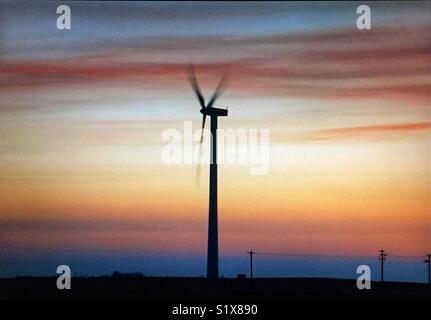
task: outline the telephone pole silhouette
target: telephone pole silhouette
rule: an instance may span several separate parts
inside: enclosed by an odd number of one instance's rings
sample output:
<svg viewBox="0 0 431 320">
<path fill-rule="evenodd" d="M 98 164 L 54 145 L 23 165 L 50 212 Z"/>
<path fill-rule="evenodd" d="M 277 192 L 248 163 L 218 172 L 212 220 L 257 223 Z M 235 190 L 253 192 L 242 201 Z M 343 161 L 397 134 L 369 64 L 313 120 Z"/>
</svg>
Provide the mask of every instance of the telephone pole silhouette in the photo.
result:
<svg viewBox="0 0 431 320">
<path fill-rule="evenodd" d="M 423 261 L 428 264 L 428 283 L 431 284 L 431 254 L 427 254 L 427 259 Z"/>
<path fill-rule="evenodd" d="M 384 262 L 386 259 L 387 254 L 384 249 L 380 250 L 379 251 L 379 259 L 381 263 L 381 282 L 384 282 Z"/>
<path fill-rule="evenodd" d="M 253 278 L 253 254 L 255 254 L 257 253 L 252 250 L 251 250 L 246 253 L 250 255 L 250 278 Z"/>
</svg>

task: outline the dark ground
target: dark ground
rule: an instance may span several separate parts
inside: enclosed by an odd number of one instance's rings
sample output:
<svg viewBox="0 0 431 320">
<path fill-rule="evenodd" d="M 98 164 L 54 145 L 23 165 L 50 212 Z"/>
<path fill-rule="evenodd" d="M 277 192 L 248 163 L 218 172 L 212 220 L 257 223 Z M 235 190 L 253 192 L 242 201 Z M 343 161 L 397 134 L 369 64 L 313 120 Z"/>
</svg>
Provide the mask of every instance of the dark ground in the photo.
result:
<svg viewBox="0 0 431 320">
<path fill-rule="evenodd" d="M 84 299 L 88 300 L 101 299 L 124 299 L 162 301 L 213 301 L 219 299 L 226 301 L 232 300 L 239 301 L 264 301 L 309 300 L 313 299 L 326 300 L 340 299 L 349 300 L 379 300 L 383 299 L 400 300 L 431 300 L 431 285 L 422 284 L 387 282 L 388 283 L 372 282 L 372 290 L 358 290 L 356 286 L 356 280 L 329 279 L 315 278 L 267 278 L 245 279 L 220 279 L 211 281 L 204 278 L 136 277 L 117 278 L 109 277 L 76 278 L 72 277 L 71 290 L 58 290 L 56 286 L 57 277 L 20 277 L 11 279 L 0 279 L 0 299 L 35 299 L 39 300 L 52 299 L 68 300 L 73 299 Z"/>
</svg>

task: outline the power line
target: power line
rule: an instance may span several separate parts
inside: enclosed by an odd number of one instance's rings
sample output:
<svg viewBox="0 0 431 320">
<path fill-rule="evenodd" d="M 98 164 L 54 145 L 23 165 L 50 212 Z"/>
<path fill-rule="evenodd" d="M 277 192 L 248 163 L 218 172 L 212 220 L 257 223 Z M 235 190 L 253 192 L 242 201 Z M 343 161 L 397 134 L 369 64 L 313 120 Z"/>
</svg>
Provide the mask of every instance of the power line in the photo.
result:
<svg viewBox="0 0 431 320">
<path fill-rule="evenodd" d="M 274 252 L 269 252 L 255 251 L 254 254 L 261 255 L 268 255 L 281 256 L 296 257 L 315 258 L 313 257 L 322 258 L 368 258 L 372 258 L 370 254 L 370 256 L 365 256 L 345 255 L 341 255 L 321 254 L 294 254 L 290 253 Z"/>
<path fill-rule="evenodd" d="M 388 254 L 388 256 L 397 258 L 408 259 L 419 259 L 423 257 L 421 256 L 412 256 L 400 255 Z"/>
<path fill-rule="evenodd" d="M 263 255 L 287 256 L 290 257 L 304 257 L 309 258 L 307 257 L 314 258 L 312 257 L 325 258 L 355 258 L 359 259 L 364 258 L 371 259 L 374 257 L 371 255 L 346 255 L 324 254 L 302 254 L 278 252 L 270 252 L 258 251 L 254 251 L 254 254 Z M 403 259 L 420 259 L 423 257 L 421 256 L 402 255 L 388 254 L 386 251 L 386 255 L 391 257 Z"/>
</svg>

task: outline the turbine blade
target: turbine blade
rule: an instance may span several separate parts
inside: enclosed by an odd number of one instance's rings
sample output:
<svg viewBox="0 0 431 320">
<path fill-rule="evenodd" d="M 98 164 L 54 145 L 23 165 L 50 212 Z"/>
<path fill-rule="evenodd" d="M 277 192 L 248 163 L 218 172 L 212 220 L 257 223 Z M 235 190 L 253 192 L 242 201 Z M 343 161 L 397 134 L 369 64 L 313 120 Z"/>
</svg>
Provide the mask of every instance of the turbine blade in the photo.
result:
<svg viewBox="0 0 431 320">
<path fill-rule="evenodd" d="M 200 144 L 202 144 L 203 140 L 204 133 L 204 129 L 206 120 L 206 115 L 203 115 L 203 119 L 202 123 L 201 132 Z"/>
<path fill-rule="evenodd" d="M 201 172 L 201 165 L 202 164 L 198 163 L 196 168 L 195 179 L 195 188 L 199 189 L 200 187 L 200 182 L 201 178 L 200 180 Z M 199 148 L 201 148 L 200 146 Z M 200 151 L 199 152 L 200 154 Z"/>
<path fill-rule="evenodd" d="M 201 166 L 202 150 L 202 146 L 204 135 L 204 130 L 206 119 L 206 115 L 203 115 L 201 131 L 201 136 L 199 145 L 198 160 L 196 169 L 195 180 L 195 187 L 198 188 L 200 187 L 200 180 Z"/>
<path fill-rule="evenodd" d="M 206 107 L 212 107 L 212 106 L 216 100 L 222 93 L 223 92 L 226 85 L 228 76 L 228 72 L 226 72 L 223 76 L 218 85 L 213 95 L 208 103 Z"/>
<path fill-rule="evenodd" d="M 205 102 L 201 92 L 195 75 L 194 70 L 192 65 L 190 65 L 189 70 L 189 81 L 198 99 L 201 106 L 201 108 L 205 108 Z"/>
<path fill-rule="evenodd" d="M 201 165 L 202 151 L 202 147 L 203 135 L 201 135 L 201 140 L 199 144 L 199 148 L 198 155 L 197 163 L 195 177 L 195 186 L 198 190 L 200 188 L 201 176 Z"/>
</svg>

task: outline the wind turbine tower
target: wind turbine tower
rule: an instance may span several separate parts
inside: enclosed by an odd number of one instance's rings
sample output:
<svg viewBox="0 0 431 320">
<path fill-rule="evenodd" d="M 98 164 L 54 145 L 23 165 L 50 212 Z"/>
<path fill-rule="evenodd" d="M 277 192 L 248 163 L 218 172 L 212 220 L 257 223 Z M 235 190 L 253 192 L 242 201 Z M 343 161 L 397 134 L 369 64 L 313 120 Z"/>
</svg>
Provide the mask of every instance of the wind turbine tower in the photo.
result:
<svg viewBox="0 0 431 320">
<path fill-rule="evenodd" d="M 210 160 L 209 195 L 208 239 L 207 260 L 207 278 L 214 279 L 218 278 L 219 274 L 218 265 L 219 267 L 218 256 L 218 210 L 217 206 L 218 200 L 218 194 L 217 190 L 218 186 L 217 175 L 217 137 L 218 117 L 226 117 L 228 113 L 227 109 L 222 109 L 213 107 L 214 103 L 221 93 L 226 80 L 226 73 L 222 78 L 209 102 L 205 106 L 205 101 L 201 92 L 194 73 L 193 67 L 190 65 L 189 80 L 201 106 L 200 112 L 202 113 L 202 130 L 200 142 L 199 159 L 200 161 L 202 144 L 206 118 L 208 115 L 210 118 L 211 143 Z M 197 178 L 199 178 L 200 168 L 198 164 L 197 173 Z"/>
</svg>

